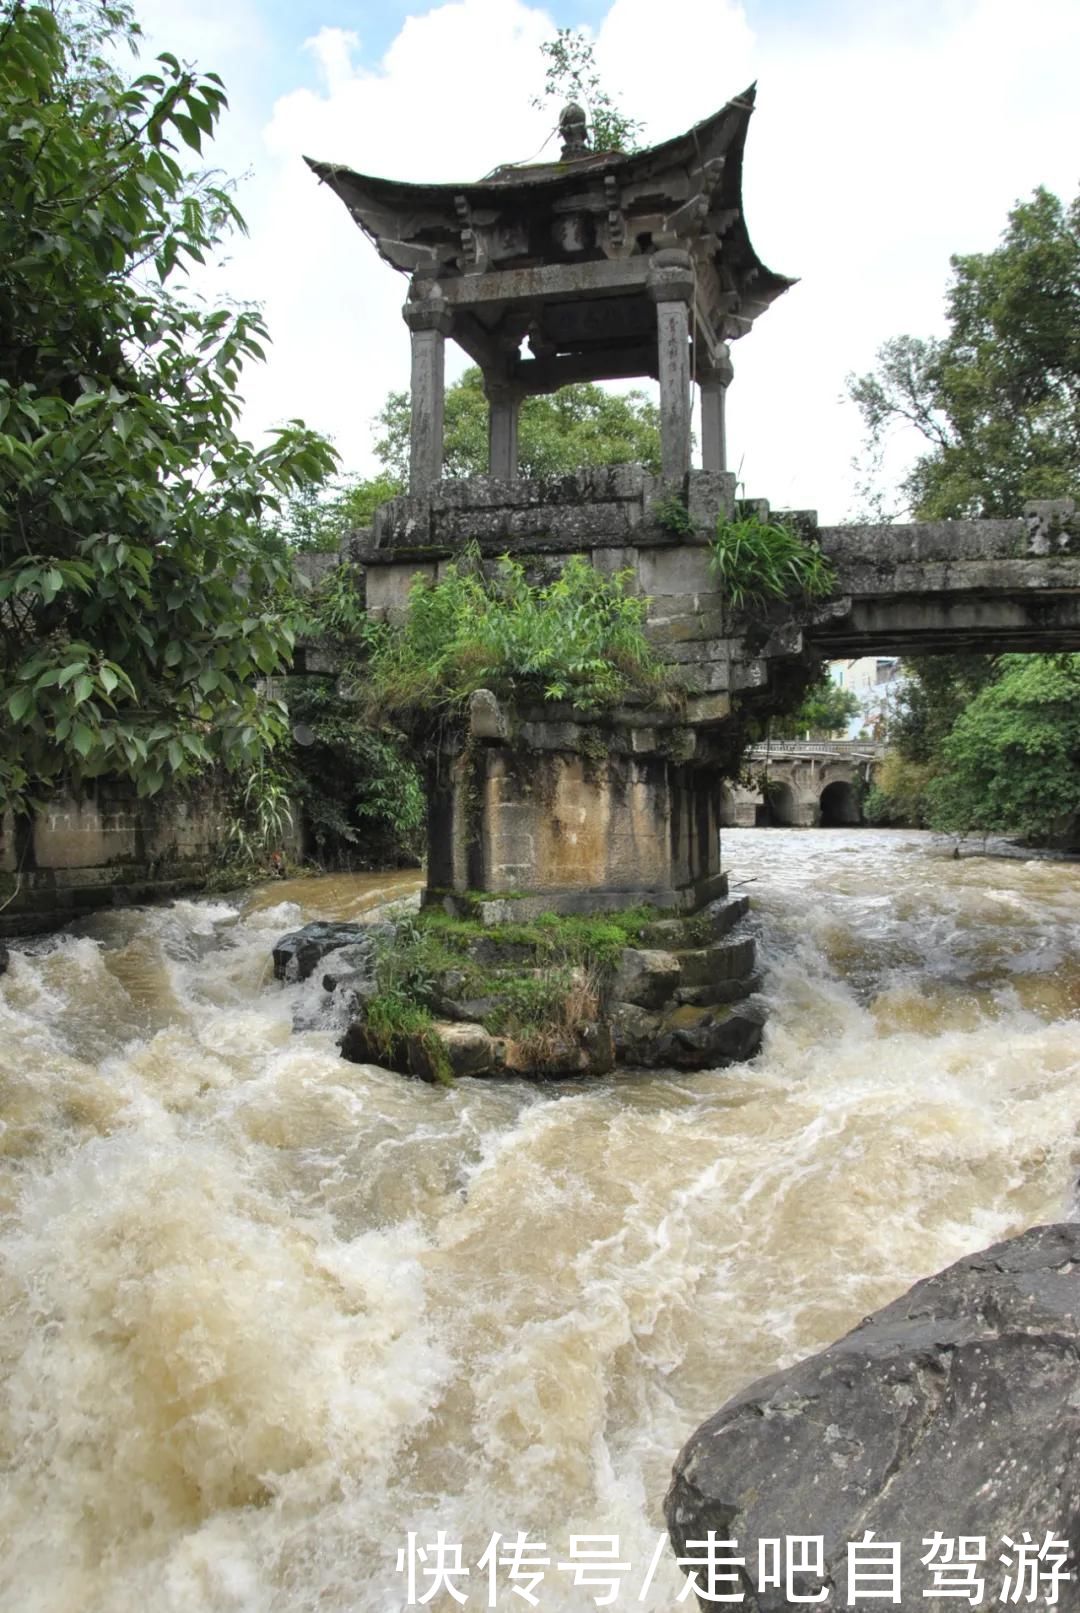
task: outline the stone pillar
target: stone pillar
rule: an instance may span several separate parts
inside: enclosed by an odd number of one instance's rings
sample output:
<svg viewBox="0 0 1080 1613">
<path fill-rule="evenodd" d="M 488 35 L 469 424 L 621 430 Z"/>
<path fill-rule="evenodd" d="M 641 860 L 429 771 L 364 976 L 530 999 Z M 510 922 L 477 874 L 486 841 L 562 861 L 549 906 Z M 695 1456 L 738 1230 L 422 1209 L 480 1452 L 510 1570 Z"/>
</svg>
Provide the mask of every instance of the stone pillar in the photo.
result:
<svg viewBox="0 0 1080 1613">
<path fill-rule="evenodd" d="M 485 379 L 485 394 L 489 403 L 489 474 L 502 480 L 511 481 L 518 479 L 518 427 L 522 391 L 511 382 Z"/>
<path fill-rule="evenodd" d="M 689 309 L 694 290 L 692 261 L 687 251 L 663 249 L 652 255 L 647 290 L 657 309 L 658 370 L 660 391 L 662 475 L 665 481 L 682 482 L 690 467 L 691 410 L 690 403 Z"/>
<path fill-rule="evenodd" d="M 411 383 L 411 426 L 409 492 L 414 495 L 422 494 L 441 478 L 443 457 L 445 370 L 445 337 L 450 333 L 452 318 L 448 304 L 436 294 L 407 301 L 403 313 L 411 332 L 412 348 Z"/>
<path fill-rule="evenodd" d="M 721 344 L 717 360 L 713 365 L 699 365 L 699 380 L 701 396 L 702 464 L 705 471 L 723 472 L 727 471 L 726 424 L 725 413 L 727 387 L 734 376 L 727 345 Z"/>
</svg>

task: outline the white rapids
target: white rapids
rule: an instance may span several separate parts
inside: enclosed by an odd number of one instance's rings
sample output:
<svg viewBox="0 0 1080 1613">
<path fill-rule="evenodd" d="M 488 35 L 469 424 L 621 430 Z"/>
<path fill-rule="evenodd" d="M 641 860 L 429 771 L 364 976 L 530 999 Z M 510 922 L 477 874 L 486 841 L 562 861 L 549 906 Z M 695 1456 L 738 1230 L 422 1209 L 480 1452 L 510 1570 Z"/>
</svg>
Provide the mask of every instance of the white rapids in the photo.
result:
<svg viewBox="0 0 1080 1613">
<path fill-rule="evenodd" d="M 670 1610 L 684 1582 L 666 1551 L 640 1598 L 662 1527 L 661 1503 L 674 1455 L 694 1426 L 746 1382 L 825 1344 L 924 1274 L 1027 1225 L 1072 1214 L 1080 1110 L 1080 867 L 1049 862 L 953 861 L 931 836 L 901 832 L 760 830 L 727 833 L 724 856 L 753 896 L 771 1014 L 763 1055 L 740 1069 L 547 1084 L 465 1081 L 447 1091 L 339 1060 L 330 1029 L 291 1029 L 318 987 L 275 985 L 268 954 L 277 935 L 312 916 L 347 917 L 416 885 L 416 876 L 334 877 L 264 890 L 253 898 L 112 911 L 59 936 L 20 943 L 0 988 L 0 1357 L 6 1390 L 0 1415 L 0 1608 L 10 1613 L 389 1613 L 408 1604 L 395 1556 L 408 1535 L 461 1543 L 470 1607 L 527 1608 L 508 1583 L 491 1602 L 478 1561 L 493 1533 L 543 1541 L 551 1564 L 536 1595 L 544 1613 L 587 1613 L 597 1596 L 557 1568 L 575 1534 L 617 1536 L 627 1571 L 615 1607 Z M 426 1606 L 457 1607 L 443 1590 Z"/>
</svg>

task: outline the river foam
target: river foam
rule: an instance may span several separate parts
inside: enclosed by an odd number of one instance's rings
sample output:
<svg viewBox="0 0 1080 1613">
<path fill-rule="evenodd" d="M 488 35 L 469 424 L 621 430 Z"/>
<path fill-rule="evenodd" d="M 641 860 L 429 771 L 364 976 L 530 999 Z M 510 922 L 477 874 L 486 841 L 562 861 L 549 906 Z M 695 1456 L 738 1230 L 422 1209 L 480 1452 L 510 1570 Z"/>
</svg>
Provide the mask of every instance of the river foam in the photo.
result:
<svg viewBox="0 0 1080 1613">
<path fill-rule="evenodd" d="M 546 1085 L 465 1081 L 449 1092 L 338 1059 L 329 1028 L 307 1029 L 313 987 L 278 987 L 267 971 L 271 941 L 307 915 L 348 916 L 408 885 L 405 876 L 305 882 L 249 898 L 106 914 L 70 934 L 24 945 L 0 986 L 3 1412 L 0 1607 L 28 1613 L 379 1613 L 406 1605 L 394 1556 L 407 1531 L 445 1531 L 474 1565 L 492 1534 L 527 1530 L 560 1559 L 572 1533 L 617 1534 L 631 1573 L 615 1606 L 670 1609 L 682 1580 L 665 1555 L 643 1601 L 637 1596 L 661 1529 L 660 1504 L 674 1452 L 694 1426 L 746 1381 L 824 1344 L 919 1277 L 998 1237 L 1071 1211 L 1080 1105 L 1080 868 L 951 859 L 927 836 L 864 831 L 738 831 L 725 836 L 725 858 L 753 896 L 772 1014 L 762 1056 L 737 1070 Z M 549 1613 L 584 1613 L 593 1597 L 552 1566 L 538 1595 Z M 473 1570 L 470 1606 L 488 1606 L 486 1579 Z M 498 1607 L 526 1605 L 504 1585 Z"/>
</svg>

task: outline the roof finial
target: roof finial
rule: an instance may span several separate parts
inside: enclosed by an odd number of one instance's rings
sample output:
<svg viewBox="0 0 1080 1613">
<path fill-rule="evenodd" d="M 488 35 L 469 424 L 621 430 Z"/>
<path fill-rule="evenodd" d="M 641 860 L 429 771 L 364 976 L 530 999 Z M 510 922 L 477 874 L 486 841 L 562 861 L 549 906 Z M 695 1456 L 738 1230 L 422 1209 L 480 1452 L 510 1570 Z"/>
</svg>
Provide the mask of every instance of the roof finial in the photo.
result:
<svg viewBox="0 0 1080 1613">
<path fill-rule="evenodd" d="M 563 108 L 559 121 L 559 131 L 563 142 L 561 155 L 563 161 L 573 160 L 590 154 L 590 148 L 586 115 L 583 109 L 576 103 L 570 102 Z"/>
</svg>

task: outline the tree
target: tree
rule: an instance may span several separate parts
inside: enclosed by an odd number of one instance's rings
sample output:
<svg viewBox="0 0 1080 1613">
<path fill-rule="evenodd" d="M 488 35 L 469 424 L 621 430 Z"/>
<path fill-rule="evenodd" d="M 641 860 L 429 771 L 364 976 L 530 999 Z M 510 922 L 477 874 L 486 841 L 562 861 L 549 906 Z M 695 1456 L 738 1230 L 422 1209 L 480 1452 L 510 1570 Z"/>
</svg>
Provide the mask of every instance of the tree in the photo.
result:
<svg viewBox="0 0 1080 1613">
<path fill-rule="evenodd" d="M 1001 658 L 999 679 L 985 687 L 957 719 L 943 745 L 944 770 L 928 785 L 933 825 L 954 833 L 1009 831 L 1037 841 L 1065 836 L 1075 823 L 1080 796 L 1080 654 L 1053 656 L 1006 655 Z"/>
<path fill-rule="evenodd" d="M 565 473 L 580 466 L 636 462 L 657 473 L 660 467 L 659 411 L 640 390 L 621 394 L 607 393 L 598 385 L 584 383 L 568 386 L 551 395 L 528 397 L 522 404 L 519 431 L 519 466 L 523 477 Z M 444 465 L 446 476 L 463 477 L 485 473 L 488 465 L 488 406 L 479 369 L 470 367 L 446 392 Z M 408 476 L 410 412 L 408 393 L 392 392 L 376 420 L 381 432 L 375 450 L 387 476 L 402 487 Z"/>
<path fill-rule="evenodd" d="M 902 484 L 911 508 L 919 518 L 1016 516 L 1028 499 L 1080 495 L 1080 196 L 1068 207 L 1041 187 L 1011 211 L 1000 245 L 991 252 L 952 257 L 953 278 L 947 294 L 948 333 L 943 339 L 895 338 L 880 349 L 876 371 L 848 382 L 863 416 L 872 453 L 898 425 L 914 427 L 927 445 Z"/>
<path fill-rule="evenodd" d="M 582 30 L 559 28 L 554 38 L 540 46 L 546 65 L 544 94 L 534 99 L 533 105 L 542 110 L 552 102 L 575 101 L 582 105 L 589 125 L 593 150 L 597 152 L 633 152 L 637 147 L 637 138 L 643 127 L 642 123 L 623 114 L 602 84 L 595 62 L 593 43 Z"/>
<path fill-rule="evenodd" d="M 793 712 L 781 718 L 773 719 L 770 725 L 770 735 L 775 738 L 829 738 L 844 733 L 851 718 L 858 715 L 860 709 L 858 697 L 826 675 L 807 691 L 799 707 Z"/>
<path fill-rule="evenodd" d="M 899 336 L 880 349 L 876 371 L 848 382 L 865 421 L 871 465 L 896 427 L 915 428 L 926 445 L 901 485 L 908 505 L 917 519 L 1017 516 L 1028 499 L 1080 495 L 1080 197 L 1067 207 L 1042 187 L 1011 211 L 1000 244 L 991 252 L 954 257 L 946 307 L 949 330 L 940 340 Z M 922 789 L 917 812 L 937 827 L 1047 833 L 1055 813 L 1040 815 L 1008 781 L 1009 769 L 1025 765 L 1020 747 L 974 761 L 979 734 L 1005 731 L 994 688 L 1007 678 L 1002 700 L 1030 700 L 1032 690 L 1060 687 L 1060 658 L 1029 657 L 1022 691 L 1015 657 L 945 656 L 913 660 L 890 736 L 907 765 L 905 792 L 908 807 Z M 1068 732 L 1053 746 L 1047 732 L 1063 710 L 1052 699 L 1038 705 L 1043 757 L 1055 756 L 1067 782 Z M 890 812 L 883 781 L 881 811 Z"/>
<path fill-rule="evenodd" d="M 292 643 L 283 608 L 288 569 L 259 544 L 259 529 L 285 493 L 326 476 L 335 459 L 330 446 L 293 421 L 258 450 L 236 435 L 238 377 L 244 361 L 263 357 L 263 322 L 249 307 L 210 307 L 176 287 L 188 265 L 203 262 L 241 217 L 220 180 L 186 171 L 180 152 L 200 153 L 227 102 L 218 78 L 194 73 L 168 54 L 128 82 L 114 66 L 119 46 L 136 44 L 140 32 L 123 4 L 59 10 L 10 0 L 0 13 L 0 159 L 7 201 L 0 215 L 0 702 L 8 718 L 0 751 L 0 800 L 20 806 L 62 785 L 107 772 L 132 779 L 147 794 L 220 761 L 231 768 L 253 760 L 284 728 L 284 709 L 259 693 L 258 679 L 279 669 Z"/>
</svg>

